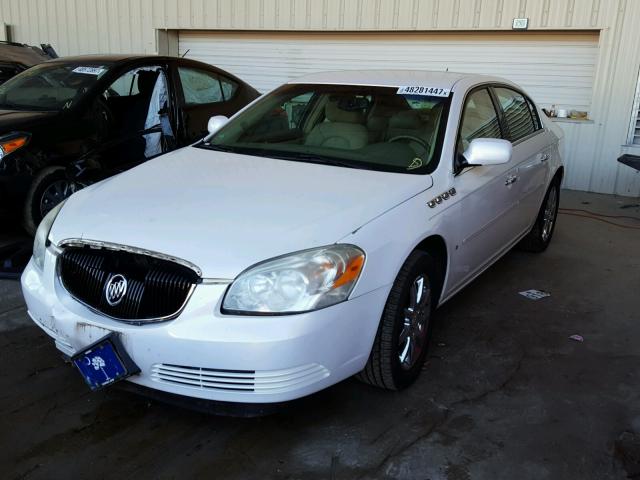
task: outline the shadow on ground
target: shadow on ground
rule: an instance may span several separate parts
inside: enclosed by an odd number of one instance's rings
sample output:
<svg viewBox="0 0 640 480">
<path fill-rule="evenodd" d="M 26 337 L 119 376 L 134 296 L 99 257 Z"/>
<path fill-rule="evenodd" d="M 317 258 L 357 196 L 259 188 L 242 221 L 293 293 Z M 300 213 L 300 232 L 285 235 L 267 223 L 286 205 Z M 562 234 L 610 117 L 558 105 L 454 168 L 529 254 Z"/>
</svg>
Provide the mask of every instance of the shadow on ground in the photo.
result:
<svg viewBox="0 0 640 480">
<path fill-rule="evenodd" d="M 0 279 L 18 279 L 29 260 L 32 251 L 33 239 L 17 228 L 2 223 L 5 233 L 0 233 Z"/>
</svg>

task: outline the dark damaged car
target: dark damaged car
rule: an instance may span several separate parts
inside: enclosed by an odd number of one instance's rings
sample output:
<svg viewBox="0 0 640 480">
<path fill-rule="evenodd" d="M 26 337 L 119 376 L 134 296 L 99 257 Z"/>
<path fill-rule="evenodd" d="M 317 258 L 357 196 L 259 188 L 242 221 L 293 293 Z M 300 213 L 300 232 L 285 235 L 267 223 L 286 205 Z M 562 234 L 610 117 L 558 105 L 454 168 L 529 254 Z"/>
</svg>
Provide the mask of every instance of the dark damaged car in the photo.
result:
<svg viewBox="0 0 640 480">
<path fill-rule="evenodd" d="M 31 67 L 57 57 L 55 50 L 49 45 L 42 44 L 40 48 L 20 43 L 5 41 L 0 41 L 0 85 L 14 76 Z"/>
<path fill-rule="evenodd" d="M 186 145 L 206 135 L 209 117 L 217 115 L 230 116 L 260 95 L 257 91 L 233 75 L 207 64 L 183 58 L 151 56 L 81 56 L 48 61 L 23 72 L 0 86 L 0 216 L 7 221 L 21 221 L 28 233 L 33 233 L 41 219 L 56 205 L 80 188 L 130 168 L 158 155 Z"/>
</svg>

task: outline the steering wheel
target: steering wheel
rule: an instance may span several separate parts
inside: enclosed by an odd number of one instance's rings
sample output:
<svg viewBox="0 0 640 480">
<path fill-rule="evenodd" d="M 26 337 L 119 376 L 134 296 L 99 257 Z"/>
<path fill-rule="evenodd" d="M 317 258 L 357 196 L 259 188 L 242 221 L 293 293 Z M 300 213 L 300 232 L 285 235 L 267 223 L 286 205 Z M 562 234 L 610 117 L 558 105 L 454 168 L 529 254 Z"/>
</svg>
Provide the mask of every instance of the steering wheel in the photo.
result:
<svg viewBox="0 0 640 480">
<path fill-rule="evenodd" d="M 431 148 L 430 144 L 425 140 L 419 137 L 411 135 L 398 135 L 388 140 L 389 144 L 390 143 L 401 140 L 405 140 L 412 141 L 417 143 L 424 148 L 425 152 L 426 153 L 430 152 Z"/>
</svg>

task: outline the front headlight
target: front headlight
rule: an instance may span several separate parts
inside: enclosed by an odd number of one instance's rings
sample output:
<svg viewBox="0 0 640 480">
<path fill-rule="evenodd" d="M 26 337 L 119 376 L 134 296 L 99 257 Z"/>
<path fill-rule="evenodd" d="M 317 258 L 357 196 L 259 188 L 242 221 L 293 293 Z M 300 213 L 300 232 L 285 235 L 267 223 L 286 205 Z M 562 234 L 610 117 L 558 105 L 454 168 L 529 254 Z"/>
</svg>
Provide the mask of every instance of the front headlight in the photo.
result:
<svg viewBox="0 0 640 480">
<path fill-rule="evenodd" d="M 30 134 L 24 133 L 16 133 L 0 137 L 0 161 L 5 156 L 27 145 L 30 138 Z"/>
<path fill-rule="evenodd" d="M 252 267 L 239 275 L 227 291 L 222 306 L 223 313 L 244 314 L 274 314 L 297 313 L 318 309 L 339 303 L 347 299 L 355 286 L 364 265 L 365 255 L 362 250 L 352 245 L 338 244 L 290 254 L 263 262 Z"/>
<path fill-rule="evenodd" d="M 33 256 L 34 262 L 39 269 L 43 269 L 45 254 L 48 242 L 48 236 L 55 220 L 65 201 L 62 201 L 47 214 L 40 223 L 37 229 L 34 240 L 33 251 Z"/>
</svg>

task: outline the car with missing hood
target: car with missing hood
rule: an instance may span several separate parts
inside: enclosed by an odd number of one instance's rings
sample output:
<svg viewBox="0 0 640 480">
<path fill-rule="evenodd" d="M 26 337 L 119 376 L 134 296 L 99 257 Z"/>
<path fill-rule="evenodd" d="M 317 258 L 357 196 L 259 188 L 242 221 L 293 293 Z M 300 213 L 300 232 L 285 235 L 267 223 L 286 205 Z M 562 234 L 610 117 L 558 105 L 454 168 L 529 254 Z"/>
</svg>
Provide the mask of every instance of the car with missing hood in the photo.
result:
<svg viewBox="0 0 640 480">
<path fill-rule="evenodd" d="M 47 212 L 78 189 L 139 164 L 149 159 L 200 139 L 207 131 L 207 121 L 212 114 L 231 115 L 260 95 L 257 91 L 237 77 L 210 65 L 188 59 L 147 55 L 89 55 L 52 60 L 26 70 L 0 86 L 0 216 L 17 224 L 21 222 L 28 233 L 34 233 L 38 224 Z"/>
<path fill-rule="evenodd" d="M 418 377 L 427 353 L 435 310 L 516 245 L 538 253 L 546 249 L 554 232 L 563 168 L 560 156 L 561 133 L 518 85 L 500 78 L 452 73 L 412 71 L 363 71 L 316 74 L 292 81 L 265 95 L 230 119 L 215 116 L 209 123 L 211 133 L 204 140 L 78 192 L 47 215 L 37 231 L 32 258 L 21 280 L 30 318 L 54 339 L 56 345 L 73 363 L 93 390 L 125 379 L 146 391 L 252 405 L 292 400 L 310 394 L 354 375 L 369 384 L 392 390 L 405 388 Z"/>
<path fill-rule="evenodd" d="M 58 57 L 54 49 L 49 44 L 42 44 L 40 48 L 15 42 L 5 41 L 0 41 L 0 85 L 19 73 L 33 66 Z"/>
</svg>

